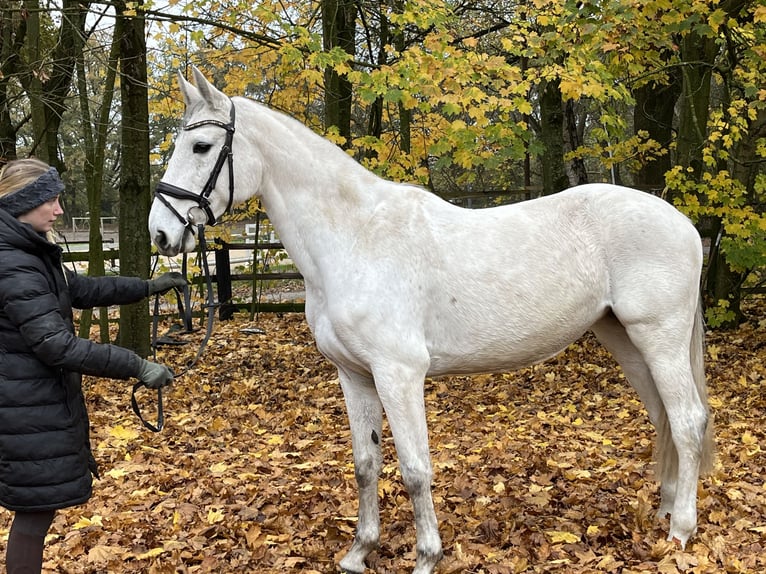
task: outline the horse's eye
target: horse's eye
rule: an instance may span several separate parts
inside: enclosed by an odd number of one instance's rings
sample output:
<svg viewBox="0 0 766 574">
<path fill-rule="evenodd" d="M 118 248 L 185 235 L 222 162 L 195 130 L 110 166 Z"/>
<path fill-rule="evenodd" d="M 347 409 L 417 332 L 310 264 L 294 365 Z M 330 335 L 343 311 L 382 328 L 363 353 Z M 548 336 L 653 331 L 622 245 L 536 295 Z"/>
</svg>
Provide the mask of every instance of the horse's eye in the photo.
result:
<svg viewBox="0 0 766 574">
<path fill-rule="evenodd" d="M 211 149 L 212 145 L 207 143 L 195 143 L 193 147 L 193 153 L 198 154 L 202 154 L 206 153 Z"/>
</svg>

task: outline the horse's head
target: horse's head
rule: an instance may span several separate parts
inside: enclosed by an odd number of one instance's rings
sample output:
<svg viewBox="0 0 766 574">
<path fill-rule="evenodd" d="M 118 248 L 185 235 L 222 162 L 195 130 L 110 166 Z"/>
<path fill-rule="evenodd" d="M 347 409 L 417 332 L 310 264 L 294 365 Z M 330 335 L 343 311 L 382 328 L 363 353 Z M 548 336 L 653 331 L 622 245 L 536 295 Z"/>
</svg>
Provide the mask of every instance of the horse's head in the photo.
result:
<svg viewBox="0 0 766 574">
<path fill-rule="evenodd" d="M 157 187 L 149 218 L 149 229 L 152 240 L 163 254 L 172 255 L 193 250 L 195 245 L 195 227 L 200 224 L 213 225 L 231 206 L 234 200 L 234 175 L 232 158 L 235 112 L 233 102 L 224 94 L 211 85 L 196 68 L 192 68 L 194 84 L 187 82 L 179 71 L 179 80 L 186 107 L 181 130 L 176 139 L 174 151 L 169 161 L 167 170 Z"/>
</svg>

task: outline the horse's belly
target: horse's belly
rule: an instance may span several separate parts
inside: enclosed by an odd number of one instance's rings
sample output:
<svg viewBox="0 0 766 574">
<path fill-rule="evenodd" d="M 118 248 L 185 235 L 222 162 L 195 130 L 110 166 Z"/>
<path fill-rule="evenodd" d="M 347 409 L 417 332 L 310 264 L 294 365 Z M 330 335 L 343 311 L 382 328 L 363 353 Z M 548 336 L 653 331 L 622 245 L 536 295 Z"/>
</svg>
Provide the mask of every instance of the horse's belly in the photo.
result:
<svg viewBox="0 0 766 574">
<path fill-rule="evenodd" d="M 509 348 L 493 345 L 482 348 L 466 349 L 461 353 L 455 353 L 445 349 L 434 351 L 431 355 L 431 361 L 428 376 L 453 375 L 504 372 L 516 370 L 545 360 L 557 354 L 565 348 L 578 337 L 573 337 L 562 344 L 526 349 Z"/>
<path fill-rule="evenodd" d="M 430 358 L 429 376 L 513 371 L 543 361 L 559 353 L 585 333 L 596 320 L 603 314 L 603 310 L 593 309 L 570 317 L 566 320 L 532 321 L 525 324 L 493 321 L 493 325 L 480 321 L 473 323 L 452 324 L 447 328 L 433 331 L 427 342 Z"/>
</svg>

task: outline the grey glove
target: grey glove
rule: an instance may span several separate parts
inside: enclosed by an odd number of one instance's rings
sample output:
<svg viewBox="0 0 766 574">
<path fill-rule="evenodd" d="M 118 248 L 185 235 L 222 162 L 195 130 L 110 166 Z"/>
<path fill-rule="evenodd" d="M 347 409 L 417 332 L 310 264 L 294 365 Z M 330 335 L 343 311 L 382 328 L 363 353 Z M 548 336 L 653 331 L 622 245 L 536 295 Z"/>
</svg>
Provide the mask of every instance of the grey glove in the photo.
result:
<svg viewBox="0 0 766 574">
<path fill-rule="evenodd" d="M 142 364 L 139 372 L 138 379 L 147 385 L 147 387 L 154 389 L 159 389 L 171 384 L 174 378 L 174 373 L 170 368 L 162 364 L 152 362 L 142 359 Z"/>
<path fill-rule="evenodd" d="M 159 293 L 164 293 L 174 288 L 183 289 L 187 284 L 186 278 L 179 272 L 169 272 L 152 279 L 148 280 L 148 295 L 150 296 Z"/>
</svg>

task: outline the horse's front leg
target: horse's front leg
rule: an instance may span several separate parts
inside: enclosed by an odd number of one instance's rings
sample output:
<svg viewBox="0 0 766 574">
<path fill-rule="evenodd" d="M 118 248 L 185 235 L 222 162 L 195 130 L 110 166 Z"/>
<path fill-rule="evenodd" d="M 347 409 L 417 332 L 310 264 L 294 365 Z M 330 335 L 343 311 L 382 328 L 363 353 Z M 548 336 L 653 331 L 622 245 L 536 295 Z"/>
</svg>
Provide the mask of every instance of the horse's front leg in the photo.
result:
<svg viewBox="0 0 766 574">
<path fill-rule="evenodd" d="M 352 547 L 340 562 L 341 571 L 350 574 L 362 574 L 365 569 L 365 559 L 370 552 L 378 546 L 380 534 L 380 524 L 378 498 L 378 480 L 382 464 L 380 440 L 382 432 L 382 407 L 372 380 L 339 369 L 339 376 L 346 404 L 350 425 L 359 503 L 357 532 Z"/>
<path fill-rule="evenodd" d="M 421 372 L 406 368 L 395 368 L 382 374 L 375 372 L 376 384 L 394 439 L 399 460 L 402 479 L 412 501 L 416 528 L 416 565 L 412 574 L 431 574 L 442 557 L 442 546 L 431 494 L 432 480 L 432 470 L 430 458 L 423 391 L 425 369 Z"/>
</svg>

